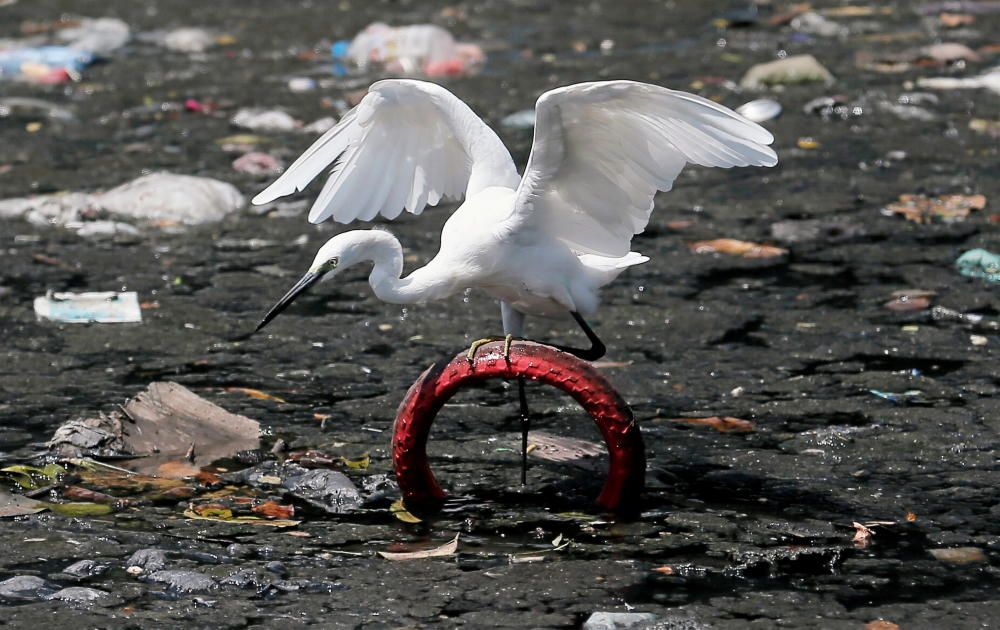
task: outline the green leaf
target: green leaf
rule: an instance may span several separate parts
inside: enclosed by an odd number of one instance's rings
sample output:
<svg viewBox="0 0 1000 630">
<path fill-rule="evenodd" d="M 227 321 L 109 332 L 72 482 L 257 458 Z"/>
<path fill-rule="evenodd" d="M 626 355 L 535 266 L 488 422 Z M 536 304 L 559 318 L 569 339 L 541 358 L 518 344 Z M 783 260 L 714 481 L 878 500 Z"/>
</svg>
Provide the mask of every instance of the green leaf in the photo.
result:
<svg viewBox="0 0 1000 630">
<path fill-rule="evenodd" d="M 113 509 L 111 505 L 92 503 L 75 502 L 67 503 L 51 503 L 43 502 L 42 504 L 54 513 L 70 517 L 100 516 L 112 513 Z"/>
</svg>

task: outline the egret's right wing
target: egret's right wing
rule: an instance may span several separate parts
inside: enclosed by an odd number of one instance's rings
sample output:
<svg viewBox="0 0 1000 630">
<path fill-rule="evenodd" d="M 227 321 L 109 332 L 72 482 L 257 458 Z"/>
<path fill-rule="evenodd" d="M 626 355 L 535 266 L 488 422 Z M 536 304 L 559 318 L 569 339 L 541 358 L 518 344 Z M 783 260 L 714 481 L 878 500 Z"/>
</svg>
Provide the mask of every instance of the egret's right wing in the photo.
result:
<svg viewBox="0 0 1000 630">
<path fill-rule="evenodd" d="M 633 235 L 642 232 L 648 222 L 657 190 L 668 190 L 688 162 L 708 167 L 773 166 L 778 158 L 769 145 L 773 139 L 768 131 L 725 107 L 698 96 L 653 85 L 628 81 L 608 81 L 573 85 L 548 91 L 537 100 L 533 145 L 508 228 L 527 234 L 543 233 L 562 240 L 576 252 L 612 257 L 626 256 Z"/>
<path fill-rule="evenodd" d="M 331 217 L 338 222 L 347 223 L 356 219 L 371 220 L 380 215 L 393 220 L 404 210 L 419 215 L 426 205 L 435 205 L 444 197 L 455 199 L 471 195 L 490 186 L 516 187 L 520 180 L 509 153 L 495 133 L 464 103 L 444 88 L 431 83 L 413 80 L 383 80 L 373 84 L 361 102 L 320 138 L 273 183 L 253 199 L 253 204 L 262 204 L 301 190 L 328 166 L 333 165 L 331 175 L 309 213 L 309 221 L 318 223 Z"/>
</svg>

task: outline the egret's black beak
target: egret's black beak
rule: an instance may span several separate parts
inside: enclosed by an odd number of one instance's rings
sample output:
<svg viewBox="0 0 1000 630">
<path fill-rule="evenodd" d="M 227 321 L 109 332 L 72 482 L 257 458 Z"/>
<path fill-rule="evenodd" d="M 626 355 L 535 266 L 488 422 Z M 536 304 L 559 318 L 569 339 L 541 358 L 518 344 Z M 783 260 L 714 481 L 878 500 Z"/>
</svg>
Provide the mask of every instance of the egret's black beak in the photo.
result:
<svg viewBox="0 0 1000 630">
<path fill-rule="evenodd" d="M 308 272 L 268 311 L 256 328 L 254 332 L 258 332 L 272 320 L 289 306 L 297 297 L 308 289 L 322 278 L 324 274 L 320 273 Z"/>
</svg>

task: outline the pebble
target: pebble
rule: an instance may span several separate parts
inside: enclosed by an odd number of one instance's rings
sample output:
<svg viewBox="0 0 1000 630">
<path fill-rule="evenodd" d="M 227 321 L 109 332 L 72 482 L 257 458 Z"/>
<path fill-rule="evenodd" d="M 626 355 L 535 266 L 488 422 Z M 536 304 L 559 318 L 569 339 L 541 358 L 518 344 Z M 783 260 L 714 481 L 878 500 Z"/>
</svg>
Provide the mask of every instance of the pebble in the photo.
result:
<svg viewBox="0 0 1000 630">
<path fill-rule="evenodd" d="M 57 600 L 70 603 L 87 604 L 93 603 L 107 605 L 113 605 L 121 600 L 113 596 L 109 593 L 102 590 L 86 587 L 67 587 L 56 592 L 45 598 L 49 600 Z"/>
<path fill-rule="evenodd" d="M 97 576 L 106 572 L 110 565 L 103 563 L 99 563 L 93 560 L 85 559 L 72 564 L 63 569 L 62 573 L 79 578 L 84 578 Z"/>
</svg>

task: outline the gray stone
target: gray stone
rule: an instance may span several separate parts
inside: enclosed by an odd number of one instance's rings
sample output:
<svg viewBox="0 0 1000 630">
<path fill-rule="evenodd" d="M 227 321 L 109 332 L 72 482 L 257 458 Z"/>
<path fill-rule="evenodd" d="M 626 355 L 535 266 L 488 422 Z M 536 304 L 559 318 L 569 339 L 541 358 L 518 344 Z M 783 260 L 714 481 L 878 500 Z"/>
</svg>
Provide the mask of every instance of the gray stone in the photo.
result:
<svg viewBox="0 0 1000 630">
<path fill-rule="evenodd" d="M 148 577 L 149 581 L 165 584 L 172 590 L 183 593 L 188 593 L 208 591 L 216 588 L 216 582 L 211 578 L 199 572 L 182 570 L 166 570 L 153 573 Z"/>
<path fill-rule="evenodd" d="M 641 627 L 656 621 L 657 617 L 651 613 L 627 613 L 605 612 L 596 612 L 591 614 L 589 618 L 583 624 L 583 630 L 616 630 L 622 628 L 628 628 Z"/>
<path fill-rule="evenodd" d="M 59 590 L 58 586 L 53 583 L 36 576 L 21 575 L 0 582 L 0 598 L 12 600 L 21 600 L 28 601 L 44 599 Z"/>
</svg>

